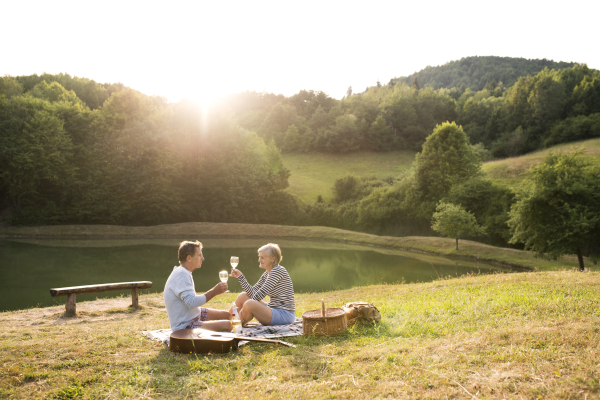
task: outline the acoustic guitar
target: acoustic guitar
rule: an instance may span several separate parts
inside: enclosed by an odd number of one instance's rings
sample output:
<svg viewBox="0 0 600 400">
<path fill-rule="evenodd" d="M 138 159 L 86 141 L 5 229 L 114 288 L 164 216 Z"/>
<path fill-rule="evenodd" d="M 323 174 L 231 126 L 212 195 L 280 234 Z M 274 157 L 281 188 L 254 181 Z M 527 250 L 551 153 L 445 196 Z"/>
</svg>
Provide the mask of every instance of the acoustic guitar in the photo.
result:
<svg viewBox="0 0 600 400">
<path fill-rule="evenodd" d="M 216 332 L 203 329 L 183 329 L 171 333 L 170 340 L 169 349 L 173 352 L 189 354 L 190 353 L 227 353 L 233 350 L 237 350 L 239 341 L 251 341 L 273 343 L 279 344 L 290 347 L 297 348 L 293 344 L 279 340 L 266 339 L 237 336 L 236 334 L 227 332 Z"/>
</svg>

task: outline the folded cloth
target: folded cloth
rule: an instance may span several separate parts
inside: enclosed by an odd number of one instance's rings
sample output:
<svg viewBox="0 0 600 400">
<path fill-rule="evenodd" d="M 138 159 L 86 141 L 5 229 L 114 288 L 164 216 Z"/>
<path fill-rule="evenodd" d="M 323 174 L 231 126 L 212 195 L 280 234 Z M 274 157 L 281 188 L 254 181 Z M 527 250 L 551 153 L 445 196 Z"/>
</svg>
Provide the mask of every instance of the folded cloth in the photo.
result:
<svg viewBox="0 0 600 400">
<path fill-rule="evenodd" d="M 274 339 L 284 337 L 300 336 L 303 332 L 301 318 L 296 317 L 294 323 L 286 325 L 270 326 L 264 326 L 259 323 L 250 323 L 244 326 L 241 333 L 237 336 L 244 337 L 249 337 L 269 339 Z M 142 335 L 152 340 L 158 341 L 168 348 L 169 344 L 170 336 L 172 329 L 158 329 L 160 330 L 148 331 L 142 331 Z M 240 341 L 238 345 L 242 345 L 248 342 L 246 341 Z"/>
</svg>

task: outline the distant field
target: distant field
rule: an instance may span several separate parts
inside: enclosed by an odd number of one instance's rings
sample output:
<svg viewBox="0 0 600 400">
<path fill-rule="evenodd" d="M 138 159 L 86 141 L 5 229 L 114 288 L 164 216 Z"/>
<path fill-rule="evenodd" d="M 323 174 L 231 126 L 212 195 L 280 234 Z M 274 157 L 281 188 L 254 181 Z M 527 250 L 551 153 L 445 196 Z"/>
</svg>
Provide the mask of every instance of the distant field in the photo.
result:
<svg viewBox="0 0 600 400">
<path fill-rule="evenodd" d="M 414 161 L 416 152 L 407 151 L 383 152 L 358 152 L 347 154 L 282 154 L 283 162 L 286 167 L 291 170 L 288 192 L 297 196 L 308 203 L 314 203 L 320 194 L 325 202 L 333 199 L 332 187 L 336 180 L 348 174 L 353 174 L 359 177 L 374 176 L 378 178 L 396 177 L 403 171 L 408 170 Z M 539 163 L 551 151 L 568 151 L 572 148 L 585 147 L 588 156 L 600 159 L 600 138 L 565 144 L 521 156 L 488 162 L 483 165 L 483 171 L 492 179 L 499 184 L 511 187 L 515 187 L 528 176 L 530 167 Z"/>
<path fill-rule="evenodd" d="M 511 187 L 517 186 L 522 180 L 528 177 L 530 168 L 535 165 L 541 162 L 546 155 L 551 151 L 569 151 L 573 148 L 577 148 L 584 147 L 586 156 L 600 158 L 600 138 L 584 141 L 565 144 L 556 146 L 543 150 L 521 156 L 488 162 L 483 165 L 483 171 L 492 179 L 500 184 Z"/>
<path fill-rule="evenodd" d="M 312 203 L 316 202 L 318 195 L 322 196 L 324 201 L 329 201 L 333 199 L 332 187 L 336 180 L 348 174 L 353 174 L 360 177 L 374 176 L 378 178 L 395 177 L 401 172 L 406 170 L 410 167 L 414 160 L 416 152 L 408 151 L 380 152 L 358 152 L 347 154 L 324 154 L 320 153 L 306 154 L 282 154 L 283 162 L 286 168 L 291 170 L 288 192 L 297 196 L 307 202 Z"/>
</svg>

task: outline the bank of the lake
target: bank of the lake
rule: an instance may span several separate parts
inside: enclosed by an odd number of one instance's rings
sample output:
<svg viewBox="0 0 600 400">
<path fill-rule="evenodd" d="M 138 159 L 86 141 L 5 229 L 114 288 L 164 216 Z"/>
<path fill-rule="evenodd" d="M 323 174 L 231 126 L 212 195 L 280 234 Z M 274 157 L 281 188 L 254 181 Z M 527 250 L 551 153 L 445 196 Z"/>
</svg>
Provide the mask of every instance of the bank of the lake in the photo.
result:
<svg viewBox="0 0 600 400">
<path fill-rule="evenodd" d="M 142 337 L 141 331 L 169 327 L 161 294 L 141 295 L 139 311 L 128 309 L 130 298 L 78 302 L 78 317 L 66 318 L 61 306 L 0 313 L 0 398 L 178 398 L 239 399 L 410 398 L 599 398 L 600 391 L 600 272 L 549 271 L 520 274 L 500 274 L 462 277 L 425 283 L 369 286 L 334 292 L 297 295 L 297 313 L 319 307 L 321 297 L 332 306 L 339 306 L 349 300 L 371 301 L 382 311 L 383 320 L 377 327 L 353 329 L 337 338 L 290 338 L 297 350 L 254 342 L 231 354 L 203 356 L 172 354 L 160 344 Z M 235 293 L 214 298 L 210 305 L 223 309 L 233 300 Z"/>
<path fill-rule="evenodd" d="M 101 225 L 64 225 L 33 227 L 15 227 L 5 226 L 0 228 L 0 238 L 80 239 L 106 239 L 169 238 L 194 239 L 211 238 L 264 238 L 269 241 L 284 240 L 296 240 L 325 241 L 379 247 L 418 252 L 434 255 L 492 262 L 502 266 L 538 271 L 568 269 L 578 269 L 576 257 L 565 256 L 556 261 L 537 258 L 531 252 L 491 246 L 472 241 L 459 240 L 459 250 L 455 250 L 455 239 L 435 237 L 402 237 L 380 236 L 326 227 L 318 227 L 224 223 L 182 223 L 141 227 Z M 586 267 L 592 267 L 591 263 L 586 259 Z"/>
</svg>

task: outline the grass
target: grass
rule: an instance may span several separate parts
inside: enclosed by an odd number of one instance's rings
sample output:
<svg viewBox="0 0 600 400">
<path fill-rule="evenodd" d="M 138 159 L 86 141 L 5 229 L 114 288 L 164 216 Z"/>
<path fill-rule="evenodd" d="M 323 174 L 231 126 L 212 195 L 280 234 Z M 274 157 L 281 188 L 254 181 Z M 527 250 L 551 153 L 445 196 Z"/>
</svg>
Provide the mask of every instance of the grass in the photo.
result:
<svg viewBox="0 0 600 400">
<path fill-rule="evenodd" d="M 315 203 L 320 194 L 324 201 L 331 201 L 333 197 L 332 189 L 336 180 L 350 174 L 360 177 L 367 177 L 374 176 L 381 179 L 391 177 L 396 177 L 403 171 L 409 169 L 413 162 L 416 153 L 411 151 L 395 151 L 391 152 L 357 152 L 345 154 L 329 154 L 321 153 L 299 154 L 283 154 L 283 162 L 285 167 L 291 170 L 288 192 L 297 196 L 306 202 Z"/>
<path fill-rule="evenodd" d="M 564 256 L 556 261 L 536 258 L 531 252 L 491 246 L 472 241 L 459 240 L 459 251 L 455 250 L 455 239 L 435 237 L 401 237 L 381 236 L 326 227 L 316 227 L 221 223 L 181 223 L 176 224 L 141 227 L 98 225 L 65 225 L 34 227 L 0 227 L 0 237 L 23 238 L 64 239 L 137 239 L 170 238 L 187 239 L 228 238 L 242 240 L 246 238 L 263 238 L 269 241 L 290 240 L 297 241 L 330 242 L 350 245 L 371 246 L 443 256 L 492 262 L 505 266 L 521 267 L 538 271 L 571 268 L 578 268 L 577 259 L 572 256 Z M 586 260 L 586 268 L 593 266 Z"/>
<path fill-rule="evenodd" d="M 183 355 L 171 353 L 161 345 L 141 337 L 141 330 L 167 328 L 168 322 L 160 294 L 140 295 L 141 309 L 131 310 L 126 305 L 127 299 L 103 300 L 104 308 L 94 307 L 97 302 L 78 303 L 79 316 L 72 318 L 64 317 L 61 306 L 0 313 L 0 398 L 35 398 L 58 399 L 85 398 L 190 398 L 307 399 L 394 398 L 577 398 L 600 398 L 600 273 L 550 272 L 472 276 L 415 284 L 370 286 L 335 292 L 296 295 L 297 315 L 306 310 L 319 308 L 321 297 L 332 306 L 340 306 L 348 301 L 361 300 L 373 302 L 383 314 L 382 322 L 376 327 L 355 327 L 339 337 L 306 338 L 302 337 L 285 339 L 297 345 L 297 349 L 258 343 L 249 344 L 236 352 L 222 355 Z M 211 307 L 225 308 L 236 294 L 226 294 L 211 300 Z"/>
</svg>

